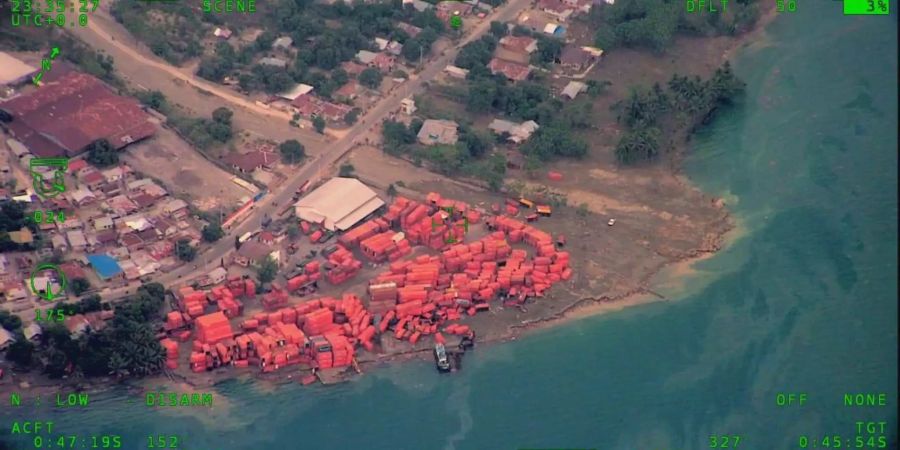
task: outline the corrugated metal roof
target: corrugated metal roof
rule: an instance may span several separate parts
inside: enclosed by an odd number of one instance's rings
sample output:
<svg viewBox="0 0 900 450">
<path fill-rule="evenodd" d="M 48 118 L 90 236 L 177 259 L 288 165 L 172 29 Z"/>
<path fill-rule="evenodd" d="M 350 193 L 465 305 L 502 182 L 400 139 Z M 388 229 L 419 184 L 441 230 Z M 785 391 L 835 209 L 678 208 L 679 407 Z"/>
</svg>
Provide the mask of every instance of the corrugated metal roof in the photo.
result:
<svg viewBox="0 0 900 450">
<path fill-rule="evenodd" d="M 297 215 L 302 219 L 315 223 L 324 222 L 324 226 L 329 230 L 342 229 L 347 229 L 371 212 L 384 204 L 374 191 L 356 179 L 336 177 L 330 180 L 298 201 L 295 205 Z M 370 209 L 373 205 L 378 205 L 361 215 L 362 210 Z"/>
</svg>

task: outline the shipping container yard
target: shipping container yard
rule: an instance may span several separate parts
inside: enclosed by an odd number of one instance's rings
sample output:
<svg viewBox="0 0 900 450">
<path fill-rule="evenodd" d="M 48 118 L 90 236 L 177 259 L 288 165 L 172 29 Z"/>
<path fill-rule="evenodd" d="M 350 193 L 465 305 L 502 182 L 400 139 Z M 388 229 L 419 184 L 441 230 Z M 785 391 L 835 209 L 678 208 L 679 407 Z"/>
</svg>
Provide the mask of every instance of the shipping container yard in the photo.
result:
<svg viewBox="0 0 900 450">
<path fill-rule="evenodd" d="M 301 371 L 299 381 L 307 385 L 318 378 L 326 383 L 360 371 L 359 363 L 400 354 L 433 354 L 438 372 L 460 370 L 462 354 L 475 345 L 477 328 L 487 326 L 498 315 L 527 311 L 527 304 L 548 301 L 544 296 L 554 285 L 568 281 L 573 275 L 569 254 L 550 233 L 508 215 L 495 215 L 432 191 L 422 202 L 399 196 L 380 213 L 338 236 L 336 243 L 300 263 L 283 283 L 273 282 L 261 294 L 256 282 L 246 276 L 233 276 L 208 290 L 188 285 L 173 290 L 162 343 L 167 353 L 167 368 L 175 372 L 187 370 L 198 373 L 245 369 L 264 374 Z M 320 243 L 325 232 L 316 224 L 300 221 L 299 227 L 312 243 Z M 507 210 L 518 216 L 523 202 L 509 199 Z M 486 323 L 473 324 L 475 316 L 485 316 Z"/>
</svg>

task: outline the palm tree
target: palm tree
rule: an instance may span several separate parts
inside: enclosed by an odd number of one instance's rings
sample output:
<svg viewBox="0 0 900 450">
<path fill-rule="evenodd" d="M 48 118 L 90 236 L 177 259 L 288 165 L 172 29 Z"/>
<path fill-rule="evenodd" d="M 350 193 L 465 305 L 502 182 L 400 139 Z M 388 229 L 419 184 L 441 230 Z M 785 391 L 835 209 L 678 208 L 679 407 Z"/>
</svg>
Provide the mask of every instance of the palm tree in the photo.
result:
<svg viewBox="0 0 900 450">
<path fill-rule="evenodd" d="M 109 374 L 114 376 L 119 379 L 123 378 L 129 374 L 128 368 L 128 364 L 124 358 L 117 352 L 114 352 L 111 356 L 108 363 Z"/>
</svg>

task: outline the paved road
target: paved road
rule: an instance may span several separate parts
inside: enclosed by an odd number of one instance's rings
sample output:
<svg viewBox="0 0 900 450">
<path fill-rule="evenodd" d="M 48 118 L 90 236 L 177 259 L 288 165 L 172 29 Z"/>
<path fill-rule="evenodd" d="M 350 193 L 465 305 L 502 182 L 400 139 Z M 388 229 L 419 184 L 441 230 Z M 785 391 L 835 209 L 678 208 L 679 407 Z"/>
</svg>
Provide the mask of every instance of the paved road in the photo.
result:
<svg viewBox="0 0 900 450">
<path fill-rule="evenodd" d="M 455 47 L 448 48 L 444 54 L 428 63 L 415 79 L 411 79 L 398 89 L 383 99 L 373 108 L 368 111 L 345 135 L 342 139 L 336 141 L 309 163 L 300 168 L 283 186 L 281 191 L 272 193 L 264 198 L 253 209 L 250 216 L 232 230 L 221 240 L 205 250 L 198 258 L 198 267 L 188 264 L 153 279 L 165 285 L 176 284 L 179 279 L 189 279 L 206 273 L 216 267 L 229 251 L 233 249 L 234 237 L 260 228 L 265 213 L 274 218 L 279 210 L 292 201 L 293 193 L 307 180 L 316 181 L 324 175 L 329 167 L 355 146 L 372 126 L 378 126 L 391 113 L 400 109 L 400 100 L 418 92 L 423 88 L 423 84 L 434 79 L 446 65 L 453 61 L 462 46 L 480 37 L 488 31 L 491 20 L 508 21 L 515 18 L 517 14 L 529 4 L 531 0 L 512 0 L 468 32 Z M 113 298 L 125 294 L 124 289 L 104 293 L 104 298 Z"/>
</svg>

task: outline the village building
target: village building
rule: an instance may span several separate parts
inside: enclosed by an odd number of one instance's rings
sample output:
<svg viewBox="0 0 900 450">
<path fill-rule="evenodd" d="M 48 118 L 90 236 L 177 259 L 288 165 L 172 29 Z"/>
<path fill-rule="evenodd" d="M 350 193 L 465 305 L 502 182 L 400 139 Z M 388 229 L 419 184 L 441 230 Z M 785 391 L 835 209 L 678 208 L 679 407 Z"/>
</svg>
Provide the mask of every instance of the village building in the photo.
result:
<svg viewBox="0 0 900 450">
<path fill-rule="evenodd" d="M 498 135 L 508 134 L 507 140 L 514 143 L 518 144 L 527 140 L 540 127 L 537 123 L 531 120 L 521 123 L 516 123 L 509 121 L 495 118 L 489 125 L 488 128 Z"/>
<path fill-rule="evenodd" d="M 74 230 L 66 232 L 66 237 L 69 244 L 71 250 L 76 251 L 83 251 L 87 246 L 87 242 L 83 232 L 79 230 Z"/>
<path fill-rule="evenodd" d="M 217 27 L 213 32 L 213 35 L 218 38 L 225 40 L 229 39 L 232 35 L 232 31 L 230 29 L 226 28 L 221 28 Z"/>
<path fill-rule="evenodd" d="M 15 338 L 13 334 L 2 327 L 0 327 L 0 350 L 4 350 L 6 349 L 15 342 Z"/>
<path fill-rule="evenodd" d="M 246 266 L 253 265 L 257 266 L 262 264 L 267 258 L 271 258 L 277 261 L 279 260 L 279 252 L 272 249 L 272 247 L 257 241 L 247 241 L 241 245 L 235 254 L 235 262 L 239 265 Z"/>
<path fill-rule="evenodd" d="M 458 123 L 448 120 L 441 120 L 429 119 L 424 121 L 422 126 L 417 134 L 417 138 L 419 142 L 425 145 L 439 145 L 437 144 L 451 145 L 456 143 L 458 139 Z"/>
<path fill-rule="evenodd" d="M 334 91 L 333 95 L 336 99 L 343 100 L 351 100 L 356 99 L 358 95 L 359 85 L 356 80 L 349 80 L 348 82 L 335 91 Z"/>
<path fill-rule="evenodd" d="M 528 36 L 516 36 L 508 35 L 499 40 L 499 45 L 495 51 L 495 56 L 501 59 L 516 62 L 522 64 L 528 64 L 530 61 L 531 54 L 537 50 L 537 40 Z"/>
<path fill-rule="evenodd" d="M 346 61 L 341 64 L 341 68 L 351 76 L 358 76 L 362 71 L 366 69 L 366 66 L 353 61 Z"/>
<path fill-rule="evenodd" d="M 88 186 L 85 185 L 73 191 L 68 192 L 68 196 L 71 200 L 73 204 L 80 207 L 88 205 L 94 203 L 97 199 L 95 195 Z"/>
<path fill-rule="evenodd" d="M 377 53 L 369 65 L 377 69 L 383 73 L 387 73 L 393 71 L 396 63 L 396 58 L 389 54 L 382 52 Z"/>
<path fill-rule="evenodd" d="M 35 343 L 39 341 L 42 335 L 42 328 L 36 322 L 32 322 L 22 328 L 23 335 L 29 342 Z"/>
<path fill-rule="evenodd" d="M 415 38 L 422 30 L 422 28 L 403 22 L 396 23 L 396 27 L 404 32 L 411 38 Z"/>
<path fill-rule="evenodd" d="M 557 61 L 563 68 L 571 71 L 580 72 L 584 70 L 596 61 L 603 53 L 601 49 L 590 47 L 583 47 L 572 45 L 568 45 L 563 48 L 557 60 Z"/>
<path fill-rule="evenodd" d="M 414 114 L 417 109 L 414 98 L 407 97 L 401 100 L 401 108 L 405 115 L 410 115 Z"/>
<path fill-rule="evenodd" d="M 242 173 L 249 173 L 262 168 L 271 169 L 278 163 L 279 159 L 278 154 L 274 152 L 259 149 L 246 153 L 231 153 L 223 159 L 225 163 L 229 165 L 235 170 Z"/>
<path fill-rule="evenodd" d="M 176 198 L 172 198 L 165 203 L 162 207 L 163 213 L 174 216 L 183 211 L 187 210 L 188 206 L 187 202 L 181 199 Z"/>
<path fill-rule="evenodd" d="M 574 11 L 574 7 L 566 3 L 562 0 L 538 0 L 537 5 L 538 9 L 552 16 L 556 19 L 563 22 L 567 21 Z"/>
<path fill-rule="evenodd" d="M 488 65 L 488 67 L 492 74 L 501 74 L 511 81 L 521 81 L 527 79 L 531 71 L 530 66 L 522 64 L 504 60 L 497 58 L 492 58 Z"/>
<path fill-rule="evenodd" d="M 280 50 L 287 50 L 291 48 L 293 43 L 293 39 L 288 36 L 282 36 L 273 41 L 272 48 Z"/>
<path fill-rule="evenodd" d="M 385 204 L 373 190 L 355 178 L 347 178 L 337 177 L 331 179 L 295 203 L 295 214 L 301 219 L 313 223 L 321 223 L 324 228 L 331 231 L 339 230 L 343 231 L 349 228 Z"/>
<path fill-rule="evenodd" d="M 454 78 L 461 79 L 466 79 L 469 72 L 468 70 L 452 65 L 447 65 L 443 70 L 445 73 Z"/>
<path fill-rule="evenodd" d="M 587 85 L 584 83 L 576 81 L 570 81 L 561 92 L 561 96 L 565 97 L 569 99 L 575 99 L 579 93 L 587 90 Z"/>
</svg>

